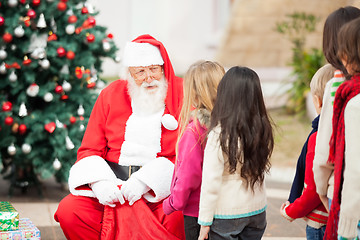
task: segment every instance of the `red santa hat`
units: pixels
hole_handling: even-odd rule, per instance
[[[171,115],[178,119],[181,107],[183,95],[183,82],[182,78],[175,76],[175,75],[170,59],[166,50],[162,43],[151,36],[147,34],[146,35],[142,35],[133,40],[129,46],[128,50],[124,49],[124,53],[132,51],[139,54],[137,56],[138,60],[133,61],[131,56],[127,55],[124,55],[124,64],[129,65],[132,60],[134,65],[136,61],[142,64],[146,64],[145,66],[154,65],[163,65],[164,73],[165,77],[168,82],[168,88],[165,103]],[[159,52],[161,56],[161,61],[158,54]],[[145,59],[141,60],[142,55]],[[160,64],[162,60],[164,64]],[[137,65],[139,66],[143,66],[145,65]],[[125,58],[129,57],[129,59]]]

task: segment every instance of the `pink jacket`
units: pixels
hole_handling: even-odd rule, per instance
[[[163,203],[163,207],[164,213],[168,215],[175,211],[182,211],[184,215],[198,217],[199,209],[200,193],[202,174],[202,169],[204,152],[207,129],[204,125],[196,124],[197,128],[194,122],[190,122],[186,128],[179,142],[178,151],[178,157],[176,163],[171,185],[171,194]]]

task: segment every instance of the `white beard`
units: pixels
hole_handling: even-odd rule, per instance
[[[147,115],[158,112],[162,110],[163,112],[165,105],[165,99],[167,92],[167,82],[163,76],[159,81],[155,80],[150,83],[144,82],[139,87],[135,82],[132,76],[129,73],[128,80],[128,89],[131,100],[132,109],[134,113],[141,115]],[[153,89],[148,89],[149,86],[158,86]]]

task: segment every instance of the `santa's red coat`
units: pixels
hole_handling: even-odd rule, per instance
[[[129,118],[132,113],[131,102],[128,92],[126,80],[117,80],[111,84],[101,92],[93,108],[81,146],[78,151],[78,159],[70,171],[69,183],[70,191],[75,195],[95,197],[87,184],[101,180],[113,180],[116,178],[109,167],[104,160],[118,163],[122,145],[124,141],[126,125]],[[162,194],[162,189],[168,186],[154,186],[161,183],[156,180],[162,175],[167,179],[172,177],[173,165],[175,158],[175,147],[178,132],[177,129],[172,131],[165,128],[159,123],[161,127],[161,137],[160,141],[161,151],[157,153],[157,157],[156,161],[152,161],[148,164],[140,164],[143,168],[136,175],[142,175],[141,180],[147,182],[148,186],[153,186],[156,194],[157,187]],[[171,114],[167,106],[165,106],[164,114]],[[179,85],[183,81],[179,77]],[[141,125],[147,124],[145,120]],[[137,149],[140,153],[143,149]],[[134,165],[140,165],[136,163],[131,163]],[[167,177],[163,174],[170,175]],[[143,136],[139,135],[139,139]],[[157,199],[160,200],[161,196]]]
[[[130,97],[128,93],[127,80],[117,80],[104,89],[100,94],[93,108],[81,146],[78,151],[78,157],[76,162],[70,170],[69,185],[72,196],[65,199],[64,204],[60,203],[55,218],[63,228],[64,232],[71,230],[71,234],[76,233],[75,224],[62,224],[62,220],[66,221],[72,209],[64,209],[76,202],[86,205],[83,213],[77,210],[75,219],[83,220],[81,215],[89,216],[92,206],[97,205],[95,201],[89,201],[83,198],[79,202],[75,196],[96,198],[94,194],[87,184],[102,180],[117,181],[116,177],[105,160],[118,163],[121,155],[122,146],[125,141],[126,130],[129,117],[133,114]],[[161,205],[163,199],[169,194],[175,156],[175,146],[178,134],[177,130],[168,130],[160,124],[161,137],[160,142],[161,149],[152,161],[146,161],[141,164],[142,168],[136,173],[136,177],[149,186],[152,191],[143,195],[143,198],[131,207],[127,205],[123,206],[119,204],[114,208],[104,207],[103,225],[107,226],[112,222],[119,223],[111,228],[107,228],[101,232],[102,236],[111,236],[115,234],[117,239],[123,239],[116,235],[121,226],[134,226],[134,224],[121,224],[125,216],[130,217],[134,223],[141,212],[147,211],[154,214],[148,218],[147,225],[139,225],[136,231],[144,227],[155,228],[165,223],[170,226],[173,221],[175,225],[169,228],[176,228],[170,235],[175,234],[174,239],[182,239],[184,236],[181,216],[172,216],[174,220],[168,221],[163,213]],[[183,97],[182,79],[175,76],[170,60],[163,45],[149,35],[143,35],[133,41],[138,42],[146,42],[158,47],[164,60],[164,76],[168,83],[168,87],[163,114],[170,114],[178,120]],[[98,226],[86,226],[86,221],[79,228],[87,228],[93,231]],[[102,211],[99,205],[99,210],[94,211],[94,217],[98,218]],[[160,236],[162,231],[167,232],[167,228],[158,228]],[[65,231],[64,226],[69,226]],[[127,232],[132,232],[131,227]]]
[[[111,180],[116,178],[108,166],[104,163],[103,159],[113,162],[118,163],[125,136],[126,125],[132,112],[130,96],[128,94],[127,81],[123,80],[118,80],[111,84],[101,92],[93,108],[81,146],[78,151],[78,156],[77,161],[70,171],[69,184],[70,191],[75,195],[95,197],[90,189],[87,188],[87,184],[93,182],[101,180]],[[157,153],[158,161],[154,161],[141,169],[137,176],[142,174],[141,181],[146,182],[152,189],[157,194],[155,198],[149,201],[160,201],[166,193],[162,191],[168,186],[156,186],[160,183],[156,179],[166,180],[169,174],[171,183],[173,165],[170,166],[164,159],[170,160],[173,164],[175,159],[175,146],[178,134],[177,130],[171,131],[161,126],[161,151]],[[178,120],[181,108],[183,95],[182,78],[175,76],[172,65],[166,50],[162,43],[158,41],[149,35],[142,35],[135,39],[134,42],[145,43],[149,43],[159,48],[162,57],[164,61],[163,69],[165,78],[168,85],[165,101],[165,109],[163,114],[169,114]],[[135,163],[129,163],[132,165],[138,165]],[[137,150],[141,152],[142,148]],[[160,179],[159,176],[165,176]]]

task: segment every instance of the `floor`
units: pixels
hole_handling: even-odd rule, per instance
[[[0,178],[0,201],[9,201],[17,210],[22,218],[28,217],[40,229],[42,240],[66,240],[58,223],[53,220],[53,215],[57,208],[59,201],[68,194],[68,190],[64,189],[61,185],[55,182],[53,178],[42,181],[41,189],[43,193],[43,197],[39,197],[37,190],[34,186],[27,189],[27,193],[22,193],[21,189],[15,189],[13,196],[10,198],[8,195],[8,182]],[[290,223],[279,215],[279,210],[280,206],[287,199],[293,174],[292,169],[277,169],[273,168],[266,181],[267,187],[268,202],[267,215],[268,224],[263,239],[266,240],[296,240],[305,239],[305,225],[304,221],[300,219]]]

